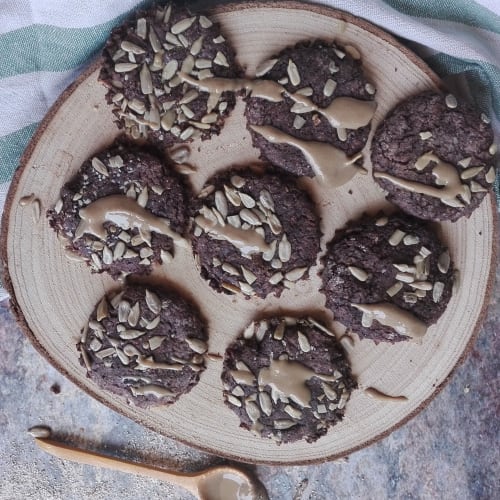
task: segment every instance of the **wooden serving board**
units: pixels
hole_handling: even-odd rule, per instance
[[[461,278],[444,315],[427,333],[421,345],[406,343],[389,345],[357,340],[349,353],[355,374],[361,386],[372,386],[388,394],[407,396],[408,402],[392,403],[373,400],[360,390],[355,391],[347,407],[345,419],[315,443],[300,442],[279,446],[239,428],[238,418],[223,404],[220,376],[222,360],[211,360],[198,385],[172,406],[144,410],[127,404],[125,400],[99,389],[88,377],[80,364],[75,346],[81,329],[102,294],[118,287],[108,276],[91,274],[87,265],[69,260],[44,214],[58,199],[61,186],[73,176],[83,161],[111,143],[118,133],[104,98],[105,90],[97,81],[98,68],[94,65],[66,90],[48,114],[27,149],[12,184],[3,219],[2,251],[6,269],[5,278],[18,318],[35,346],[55,367],[90,394],[113,409],[154,430],[204,450],[241,461],[274,464],[303,464],[344,456],[383,437],[412,417],[430,401],[468,350],[484,316],[495,259],[495,212],[490,194],[468,220],[441,224],[438,231],[449,247]],[[217,8],[212,14],[236,49],[239,61],[251,76],[258,63],[296,42],[319,38],[351,44],[360,51],[366,72],[376,87],[378,107],[373,124],[373,129],[397,102],[417,92],[441,85],[435,75],[416,57],[383,31],[345,13],[301,3],[240,4]],[[208,320],[211,353],[221,353],[256,315],[273,311],[313,311],[341,336],[343,329],[323,308],[325,298],[318,292],[319,280],[317,276],[276,298],[265,300],[218,295],[197,274],[191,251],[179,251],[169,268],[156,268],[150,281],[177,286],[197,303]],[[259,152],[252,147],[243,117],[243,105],[240,100],[219,137],[192,145],[191,163],[198,169],[191,179],[196,191],[212,173],[235,164],[256,163]],[[323,247],[339,227],[364,212],[373,213],[388,205],[370,175],[358,176],[337,190],[325,191],[314,182],[306,182],[317,203],[323,222]],[[40,200],[42,217],[33,217],[33,205],[20,206],[20,199],[32,193]],[[370,168],[369,142],[365,151],[365,165]]]

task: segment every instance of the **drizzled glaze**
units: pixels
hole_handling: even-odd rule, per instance
[[[91,234],[103,240],[106,238],[106,230],[104,226],[104,222],[110,222],[126,230],[136,228],[143,238],[149,239],[150,233],[154,232],[165,235],[173,239],[174,243],[181,246],[187,246],[187,241],[171,229],[168,220],[156,216],[151,213],[141,206],[134,200],[124,195],[111,195],[97,200],[91,203],[79,211],[81,221],[76,230],[74,239],[78,240],[85,234]]]
[[[398,186],[413,192],[426,195],[440,199],[442,203],[454,207],[464,207],[463,203],[456,196],[467,196],[467,186],[462,183],[457,169],[451,164],[445,162],[431,152],[423,154],[416,160],[415,167],[418,170],[423,170],[431,161],[436,163],[432,170],[433,175],[436,179],[436,183],[443,187],[436,187],[427,185],[419,182],[403,179],[386,173],[378,172],[374,173],[374,177],[387,180]]]
[[[305,408],[310,407],[311,393],[306,383],[313,376],[325,381],[333,381],[337,379],[332,375],[327,375],[319,374],[299,362],[284,360],[272,360],[269,367],[261,369],[258,375],[258,383],[261,388],[269,384],[271,389],[273,399],[277,401],[282,398],[288,398]]]
[[[382,325],[392,327],[398,334],[408,336],[414,339],[421,339],[425,334],[428,326],[409,312],[391,303],[378,303],[376,304],[351,304],[351,306],[365,313],[373,315],[373,318]]]
[[[346,183],[358,173],[366,173],[362,168],[354,164],[361,156],[360,154],[350,158],[341,150],[327,143],[299,139],[283,132],[276,128],[271,126],[262,126],[250,125],[250,128],[262,136],[271,143],[278,144],[287,144],[298,148],[303,154],[315,174],[321,182],[329,187],[338,187]]]
[[[252,229],[244,229],[234,227],[228,224],[223,226],[203,216],[199,215],[195,219],[196,224],[207,233],[217,236],[233,245],[240,250],[243,255],[249,255],[266,252],[270,250],[270,246],[261,235]]]

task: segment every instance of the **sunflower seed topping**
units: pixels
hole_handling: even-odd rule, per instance
[[[192,26],[192,25],[196,19],[196,15],[192,17],[183,19],[172,26],[170,31],[175,35],[182,33]]]
[[[365,85],[365,89],[368,94],[373,95],[376,93],[376,88],[370,83],[366,83]]]
[[[337,82],[332,79],[328,79],[325,84],[323,89],[323,93],[326,97],[330,97],[334,92],[336,88],[337,84]]]
[[[247,283],[251,285],[257,280],[257,276],[251,271],[243,266],[241,266],[241,268],[243,276],[247,282]]]
[[[226,397],[227,401],[231,404],[237,407],[241,407],[242,405],[241,400],[231,394],[227,394]]]
[[[403,239],[403,244],[407,246],[417,244],[420,242],[419,237],[415,235],[406,235]]]
[[[472,193],[481,192],[487,192],[488,190],[489,189],[485,188],[480,184],[475,181],[471,181],[470,186],[471,191]]]
[[[488,150],[489,154],[493,156],[494,155],[497,153],[498,148],[496,144],[494,142],[489,148]]]
[[[490,167],[490,168],[485,175],[485,178],[488,183],[491,184],[495,181],[496,174],[495,169],[494,167]]]
[[[297,422],[291,420],[285,419],[279,419],[274,421],[274,428],[277,430],[286,430],[298,424],[297,423]]]
[[[300,75],[297,67],[295,63],[290,59],[289,58],[287,69],[287,73],[289,78],[292,85],[297,86],[300,84],[301,78],[300,80]]]
[[[484,121],[482,122],[487,124],[491,123],[491,119],[484,113],[481,114],[481,120]]]
[[[376,220],[375,225],[378,226],[385,226],[388,222],[388,217],[384,216]]]
[[[354,266],[348,266],[348,269],[353,276],[358,280],[363,282],[367,280],[368,276],[368,273],[362,269],[359,268]]]
[[[302,352],[306,353],[310,351],[311,347],[308,339],[306,335],[299,331],[297,331],[298,339],[299,346]]]
[[[203,15],[199,17],[199,23],[202,28],[206,29],[210,28],[213,24],[211,20],[205,16],[204,17]]]
[[[220,35],[213,39],[213,41],[216,45],[217,44],[223,43],[225,40],[225,38],[221,35]]]
[[[297,268],[293,269],[285,274],[285,278],[290,281],[293,282],[300,280],[304,275],[308,268],[306,267],[299,267],[301,268]]]
[[[206,342],[196,338],[186,338],[185,340],[189,347],[195,352],[199,354],[202,354],[206,352],[208,348]]]
[[[447,94],[449,95],[446,95],[445,100],[446,106],[451,109],[452,109],[456,108],[458,104],[457,100],[455,96],[451,94]]]
[[[432,295],[434,303],[438,303],[440,301],[444,290],[444,283],[438,281],[434,283]]]
[[[108,170],[106,166],[99,158],[95,157],[93,157],[91,163],[93,168],[99,173],[106,177],[110,176]]]
[[[402,231],[398,229],[396,229],[389,239],[388,241],[391,246],[396,246],[400,244],[403,239],[405,235],[406,234]]]
[[[278,60],[279,59],[272,59],[264,61],[257,66],[255,74],[256,77],[260,77],[262,76],[271,70],[275,65]]]
[[[460,175],[461,179],[466,180],[476,176],[477,174],[481,172],[484,168],[483,166],[477,166],[479,167],[474,167],[468,168],[462,171]]]
[[[403,285],[401,282],[396,282],[396,283],[392,285],[389,289],[386,290],[386,293],[391,297],[395,296],[398,292],[402,289]]]
[[[159,314],[161,310],[161,302],[158,296],[154,293],[147,289],[146,290],[145,298],[148,308],[155,314]]]
[[[130,72],[138,67],[138,65],[139,64],[127,62],[129,63],[116,63],[114,67],[115,72],[120,73]]]
[[[215,64],[226,67],[229,67],[229,64],[226,58],[226,57],[222,52],[218,51],[213,61]]]
[[[287,238],[287,234],[283,234],[283,236],[278,246],[278,251],[279,259],[283,262],[287,262],[290,260],[291,256],[291,246]]]
[[[424,132],[420,132],[419,135],[422,140],[427,140],[431,138],[432,137],[432,133],[429,131],[422,131]]]
[[[399,281],[405,283],[410,283],[414,282],[415,278],[413,274],[405,273],[399,272],[401,273],[397,273],[395,278]]]

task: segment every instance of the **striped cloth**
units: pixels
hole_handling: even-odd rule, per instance
[[[3,209],[6,192],[23,151],[44,115],[58,96],[98,54],[111,29],[138,6],[150,6],[153,1],[121,0],[0,0],[0,52],[3,56],[0,65],[0,114],[4,117],[0,122],[0,214]],[[319,3],[351,12],[376,24],[400,38],[422,57],[446,82],[454,93],[474,101],[479,109],[491,116],[497,139],[500,135],[500,2],[496,0],[320,0]],[[196,2],[186,2],[197,8],[226,2],[203,0]],[[499,182],[497,177],[496,187],[497,197],[500,203]],[[5,298],[5,292],[0,289],[0,299]]]

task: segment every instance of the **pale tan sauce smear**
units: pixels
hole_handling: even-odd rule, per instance
[[[250,128],[262,136],[271,143],[292,145],[300,150],[310,165],[315,175],[319,178],[320,182],[330,187],[338,187],[344,184],[354,177],[357,173],[366,172],[361,168],[353,163],[361,157],[361,153],[351,159],[341,150],[327,143],[302,140],[294,137],[272,126],[260,126],[250,125]]]
[[[453,165],[443,161],[433,153],[426,153],[418,158],[415,164],[416,170],[422,170],[432,161],[436,163],[432,170],[432,172],[436,179],[436,182],[443,187],[439,187],[429,186],[419,182],[402,179],[385,173],[378,172],[374,173],[374,177],[385,179],[400,187],[416,193],[428,195],[440,199],[442,203],[456,207],[464,207],[463,203],[457,199],[457,196],[466,194],[466,186],[462,184],[459,173]]]
[[[391,327],[399,334],[408,336],[417,340],[423,337],[427,330],[427,325],[421,321],[409,312],[393,304],[387,303],[379,303],[375,304],[351,304],[351,306],[365,313],[372,314],[375,320],[382,325]]]
[[[369,388],[364,389],[365,394],[366,394],[372,398],[382,401],[393,402],[407,402],[408,398],[405,396],[391,396],[384,393],[372,387],[367,387]]]
[[[327,118],[332,127],[346,129],[357,129],[368,124],[375,113],[376,105],[375,101],[364,101],[348,97],[335,98],[327,108],[320,108],[309,98],[300,94],[291,94],[281,85],[271,80],[264,80],[211,78],[197,80],[181,72],[178,77],[201,90],[219,96],[222,92],[244,90],[251,93],[252,97],[262,98],[272,102],[279,102],[283,100],[285,95],[289,96],[292,100],[302,106],[301,113],[315,111]],[[304,155],[311,166],[316,176],[324,183],[331,187],[339,187],[347,182],[358,173],[365,171],[353,164],[363,155],[359,154],[351,159],[342,151],[329,144],[320,142],[300,140],[273,127],[267,127],[251,126],[251,128],[270,142],[291,145],[299,149]]]
[[[207,477],[200,481],[198,490],[201,500],[257,500],[255,489],[248,478],[235,472],[225,471],[219,471],[211,474]]]
[[[209,234],[213,234],[227,241],[240,250],[243,255],[249,255],[259,253],[263,253],[270,250],[270,247],[262,236],[253,229],[246,229],[236,228],[230,225],[223,226],[215,222],[210,220],[203,216],[200,215],[195,218],[195,223],[202,229]]]
[[[301,111],[305,113],[314,111],[324,116],[334,128],[357,129],[367,125],[373,117],[377,106],[374,101],[365,101],[349,97],[337,97],[325,108],[318,107],[313,101],[306,96],[299,94],[291,94],[280,84],[271,80],[264,80],[213,78],[197,80],[184,73],[179,73],[180,79],[196,87],[203,92],[219,95],[226,91],[235,92],[241,90],[251,93],[252,97],[261,98],[273,102],[279,102],[283,100],[285,95],[289,97],[295,102],[303,106]]]
[[[104,227],[104,222],[110,222],[124,229],[128,229],[137,228],[142,236],[147,238],[151,232],[154,232],[165,235],[173,239],[174,243],[183,246],[187,246],[187,241],[171,229],[168,220],[155,216],[141,206],[134,200],[124,195],[111,195],[97,200],[91,203],[79,211],[81,221],[75,232],[75,240],[77,240],[85,234],[91,234],[103,240],[106,238],[106,230]]]
[[[325,381],[334,381],[336,377],[327,375],[319,374],[299,362],[284,360],[272,360],[269,367],[261,369],[258,375],[258,381],[259,387],[270,386],[272,392],[272,396],[275,401],[284,398],[288,398],[305,408],[310,407],[311,393],[306,384],[307,381],[313,377],[317,377]]]

